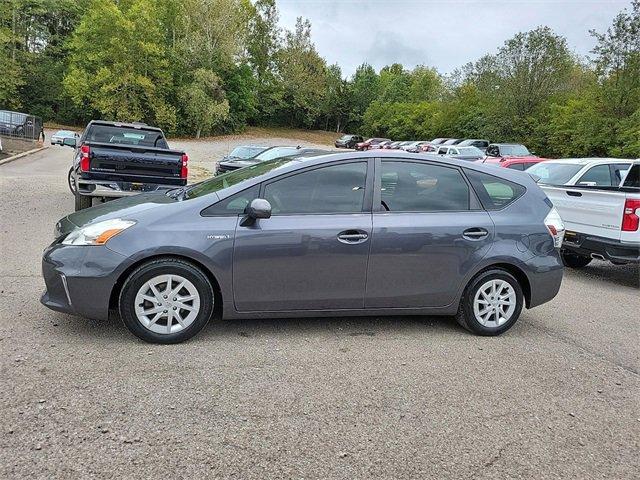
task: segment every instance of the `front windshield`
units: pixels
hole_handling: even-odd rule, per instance
[[[262,162],[254,165],[238,169],[216,176],[187,188],[184,194],[184,199],[190,199],[206,195],[235,185],[243,181],[257,177],[270,171],[281,167],[290,163],[292,159],[284,158]]]
[[[532,155],[525,146],[521,145],[504,145],[500,147],[500,152],[502,156],[527,156]]]
[[[282,157],[291,155],[296,153],[298,149],[295,147],[276,147],[265,151],[255,157],[256,160],[263,161],[271,160]]]
[[[237,147],[233,149],[229,155],[231,157],[246,159],[251,158],[257,155],[266,149],[263,147],[258,147],[240,146],[242,147]]]
[[[542,162],[537,164],[536,164],[526,170],[527,172],[540,178],[539,183],[550,185],[564,185],[582,169],[583,165],[578,164],[558,163],[550,163]]]

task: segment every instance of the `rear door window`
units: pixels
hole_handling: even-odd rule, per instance
[[[485,209],[490,210],[498,210],[503,208],[512,203],[525,193],[526,189],[523,186],[499,177],[480,172],[474,170],[466,169],[465,172]]]
[[[395,161],[382,161],[380,195],[383,211],[394,212],[422,212],[465,211],[470,209],[470,193],[468,185],[458,169],[422,163]]]
[[[577,183],[579,185],[612,186],[611,172],[610,171],[609,165],[599,165],[591,168],[584,174],[580,178]]]
[[[612,165],[612,167],[614,175],[614,180],[616,181],[616,185],[619,185],[621,181],[625,178],[626,174],[630,167],[630,164],[614,164],[616,165]]]

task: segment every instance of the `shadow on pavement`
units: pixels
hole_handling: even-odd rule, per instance
[[[610,263],[601,261],[592,261],[589,265],[580,269],[574,269],[566,268],[564,274],[584,278],[591,280],[599,280],[613,284],[617,286],[621,286],[635,288],[640,288],[640,265],[636,264],[618,265],[614,265]]]

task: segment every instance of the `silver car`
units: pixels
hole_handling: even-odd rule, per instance
[[[453,315],[463,327],[479,335],[498,335],[514,325],[523,307],[532,308],[550,300],[559,292],[563,269],[558,252],[564,231],[561,219],[543,192],[526,173],[430,155],[378,150],[372,152],[327,154],[310,158],[276,159],[220,175],[197,184],[170,191],[124,198],[71,214],[57,222],[54,242],[44,251],[42,265],[46,288],[41,303],[54,310],[104,320],[112,309],[118,311],[128,329],[146,342],[175,343],[191,338],[212,319],[378,315]]]

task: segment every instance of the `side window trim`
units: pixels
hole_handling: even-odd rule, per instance
[[[327,167],[352,163],[363,163],[366,165],[365,182],[365,190],[362,211],[349,214],[366,213],[371,213],[373,192],[372,191],[373,181],[374,159],[355,159],[340,160],[329,163],[311,166],[300,170],[293,171],[265,181],[260,184],[259,198],[265,198],[265,190],[268,185],[289,177],[304,173],[322,168]],[[278,216],[282,217],[286,216],[313,215],[345,215],[350,213],[340,212],[329,212],[325,213],[301,213],[279,214],[274,214],[271,216]]]
[[[374,171],[375,181],[373,191],[373,206],[372,210],[373,214],[398,214],[417,213],[422,215],[447,213],[464,212],[485,211],[476,193],[462,168],[452,165],[446,165],[436,162],[398,157],[391,158],[385,157],[384,159],[379,157],[375,159],[375,164]],[[469,209],[463,210],[451,210],[423,212],[409,211],[387,211],[382,206],[381,190],[382,184],[382,161],[389,162],[401,162],[431,165],[458,171],[468,188],[469,194]]]

